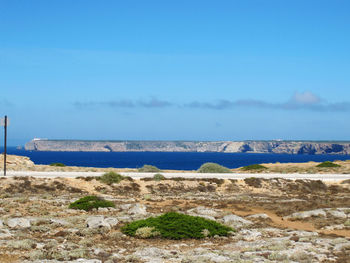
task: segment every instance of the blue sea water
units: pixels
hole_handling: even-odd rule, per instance
[[[28,156],[35,164],[49,164],[57,162],[63,163],[69,166],[98,167],[131,168],[138,168],[146,164],[154,165],[161,169],[194,170],[198,169],[203,163],[212,162],[220,164],[229,168],[235,168],[252,164],[261,163],[272,163],[279,162],[283,163],[290,162],[301,162],[316,161],[318,162],[350,159],[350,155],[302,155],[280,154],[265,154],[243,153],[206,153],[184,152],[44,152],[19,150],[13,147],[8,147],[8,154],[12,154],[24,156]],[[3,152],[3,148],[0,147],[0,151]]]

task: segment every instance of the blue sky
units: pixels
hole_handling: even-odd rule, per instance
[[[198,1],[194,0],[160,1],[144,0],[116,1],[66,0],[38,1],[0,0],[0,115],[8,115],[11,121],[9,129],[9,144],[14,145],[22,144],[34,137],[62,139],[201,140],[293,139],[314,140],[349,140],[350,124],[347,120],[350,112],[350,2],[345,0],[286,0]]]

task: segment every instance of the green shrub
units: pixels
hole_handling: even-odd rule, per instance
[[[99,177],[96,177],[96,179],[105,184],[110,185],[114,183],[118,183],[124,179],[125,179],[125,177],[117,173],[111,171],[111,172],[106,173]]]
[[[344,226],[349,227],[350,227],[350,220],[346,220],[348,221],[344,222]]]
[[[145,165],[137,170],[139,171],[137,172],[160,172],[162,171],[158,168],[154,166],[150,165]]]
[[[105,200],[102,198],[95,196],[87,196],[82,198],[70,204],[69,207],[71,209],[75,209],[89,211],[93,209],[93,208],[106,207],[115,207],[115,205],[113,202]]]
[[[66,165],[62,163],[51,163],[50,166],[63,167],[67,166]]]
[[[157,236],[168,239],[184,239],[193,238],[197,239],[206,237],[207,236],[211,237],[215,235],[224,236],[230,235],[228,233],[235,230],[230,227],[225,226],[214,221],[200,217],[187,215],[174,212],[170,212],[157,217],[152,217],[142,220],[135,221],[124,226],[121,229],[123,233],[132,236],[148,238],[150,237]],[[140,231],[139,229],[144,230],[148,231]]]
[[[230,169],[215,163],[213,163],[207,162],[209,163],[204,163],[197,171],[200,173],[231,173],[232,171]]]
[[[324,162],[319,164],[315,167],[324,168],[328,168],[326,167],[330,168],[337,167],[341,167],[341,166],[330,161],[326,161]]]
[[[246,166],[245,166],[240,169],[245,171],[254,170],[266,169],[268,168],[264,166],[259,164],[254,164]]]
[[[153,178],[154,181],[159,181],[167,179],[161,174],[158,173],[154,175]]]

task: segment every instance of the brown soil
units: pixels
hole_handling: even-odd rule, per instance
[[[25,177],[9,178],[0,178],[0,195],[1,205],[8,215],[21,217],[48,218],[52,217],[73,220],[75,216],[81,216],[87,214],[84,212],[66,211],[70,202],[88,194],[100,195],[111,200],[118,206],[127,203],[144,203],[147,207],[147,211],[151,213],[161,213],[171,211],[185,211],[200,206],[217,209],[223,214],[234,214],[244,217],[249,215],[266,213],[272,220],[254,220],[254,227],[273,227],[283,229],[315,231],[324,236],[331,238],[338,236],[350,238],[350,229],[326,231],[321,229],[321,226],[337,224],[338,220],[331,218],[313,218],[301,221],[284,220],[283,217],[296,212],[324,208],[350,207],[350,185],[318,182],[319,181],[274,179],[269,180],[263,179],[253,183],[242,180],[184,180],[180,179],[159,181],[143,180],[124,180],[118,184],[106,185],[96,180],[56,178],[49,179]],[[108,233],[98,233],[88,238],[92,243],[111,248],[115,247],[122,248],[128,251],[142,246],[160,246],[164,247],[178,244],[178,241],[159,239],[142,240],[124,236],[119,236],[122,222]],[[53,230],[47,231],[38,224],[38,230],[32,228],[30,238],[40,242],[54,239],[60,242],[71,242],[76,244],[84,241],[87,237],[80,231],[76,234],[68,233],[66,229],[59,227]],[[217,249],[233,241],[229,239],[210,239],[212,249]],[[18,262],[15,257],[11,257],[11,251],[0,252],[0,262]],[[193,244],[203,244],[202,240],[185,240],[180,242],[189,246],[180,249],[187,250],[193,249]],[[121,211],[117,210],[105,214],[109,216],[118,216]],[[25,254],[15,254],[21,260],[25,259]],[[91,211],[87,215],[102,214],[96,211]]]

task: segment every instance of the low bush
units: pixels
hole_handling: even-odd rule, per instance
[[[245,178],[244,180],[247,185],[257,188],[260,188],[262,186],[262,182],[263,180],[259,178],[253,177],[248,177],[250,178]]]
[[[96,179],[105,184],[110,185],[114,183],[118,183],[124,179],[125,179],[125,177],[117,173],[111,171],[111,172],[106,173],[99,177],[96,177]]]
[[[161,174],[158,173],[154,175],[153,178],[154,181],[159,181],[167,179]]]
[[[231,173],[232,171],[230,169],[215,163],[213,163],[207,162],[209,163],[204,163],[197,171],[200,173]]]
[[[161,170],[155,166],[149,165],[145,165],[137,170],[139,171],[137,172],[161,172]]]
[[[328,168],[341,167],[341,166],[330,161],[326,161],[324,162],[319,164],[315,167],[322,168]]]
[[[230,231],[236,231],[230,227],[223,225],[211,220],[196,216],[191,216],[174,212],[170,212],[157,217],[152,217],[142,220],[132,222],[122,227],[122,232],[130,236],[140,237],[143,238],[160,237],[168,239],[186,239],[193,238],[198,239],[206,237],[211,237],[216,235],[223,236],[228,236]]]
[[[75,209],[89,211],[93,209],[93,208],[106,207],[115,207],[115,205],[113,202],[105,200],[102,198],[95,196],[87,196],[82,198],[70,204],[69,207],[71,209]]]
[[[51,163],[50,166],[63,167],[67,166],[66,165],[62,163]]]
[[[254,170],[266,169],[268,168],[264,166],[259,164],[254,164],[246,166],[245,166],[240,169],[245,171]]]
[[[350,227],[350,219],[348,220],[345,222],[344,221],[344,226],[349,227]]]

